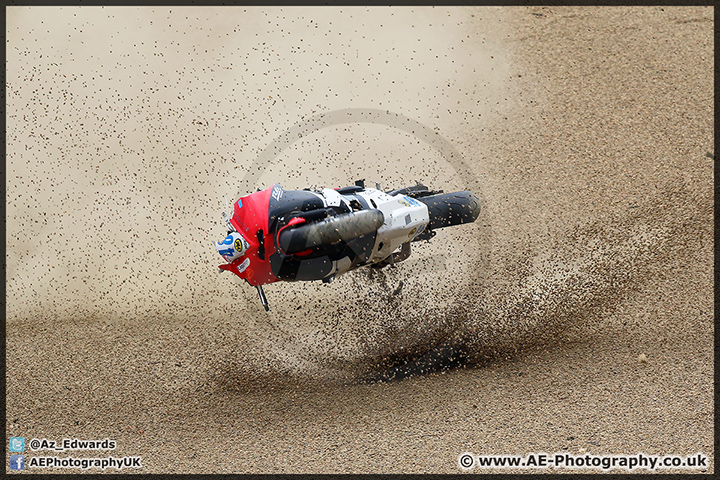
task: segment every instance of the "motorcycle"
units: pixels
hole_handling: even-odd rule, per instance
[[[432,238],[440,228],[474,222],[480,213],[480,201],[470,190],[448,193],[432,190],[421,184],[389,191],[365,186],[364,180],[358,180],[352,186],[314,190],[284,190],[277,182],[271,187],[239,198],[234,204],[231,218],[221,212],[229,231],[223,242],[213,242],[218,253],[228,262],[219,266],[220,272],[230,271],[257,289],[262,305],[267,312],[270,307],[262,285],[280,281],[314,281],[331,282],[344,273],[361,267],[382,268],[402,262],[411,255],[411,243]]]

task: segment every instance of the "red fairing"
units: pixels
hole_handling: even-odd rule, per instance
[[[242,197],[234,203],[234,212],[230,222],[248,242],[250,246],[244,255],[230,263],[218,266],[222,269],[233,272],[241,278],[247,280],[250,285],[257,286],[278,281],[271,271],[269,258],[275,251],[275,246],[271,236],[268,232],[269,208],[270,197],[273,187]],[[264,236],[264,246],[265,250],[264,259],[260,259],[258,253],[259,243],[257,235],[257,231],[262,231]],[[248,258],[251,262],[243,271],[239,271]]]

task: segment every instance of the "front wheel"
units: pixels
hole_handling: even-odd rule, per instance
[[[480,202],[477,196],[468,190],[459,192],[446,193],[417,198],[417,200],[426,204],[428,208],[430,220],[428,227],[430,230],[468,223],[474,222],[480,214],[481,207]]]

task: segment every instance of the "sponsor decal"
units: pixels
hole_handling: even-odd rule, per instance
[[[251,259],[247,258],[238,266],[238,273],[242,273],[243,272],[247,269],[250,264],[250,260]]]
[[[414,199],[410,197],[406,196],[403,197],[413,206],[420,206],[421,204],[421,203]]]

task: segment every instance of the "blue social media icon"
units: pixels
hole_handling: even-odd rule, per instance
[[[25,444],[24,437],[11,437],[9,441],[9,450],[12,452],[23,452],[25,448]]]
[[[11,455],[10,458],[10,469],[13,470],[24,470],[25,466],[25,462],[24,455]]]

